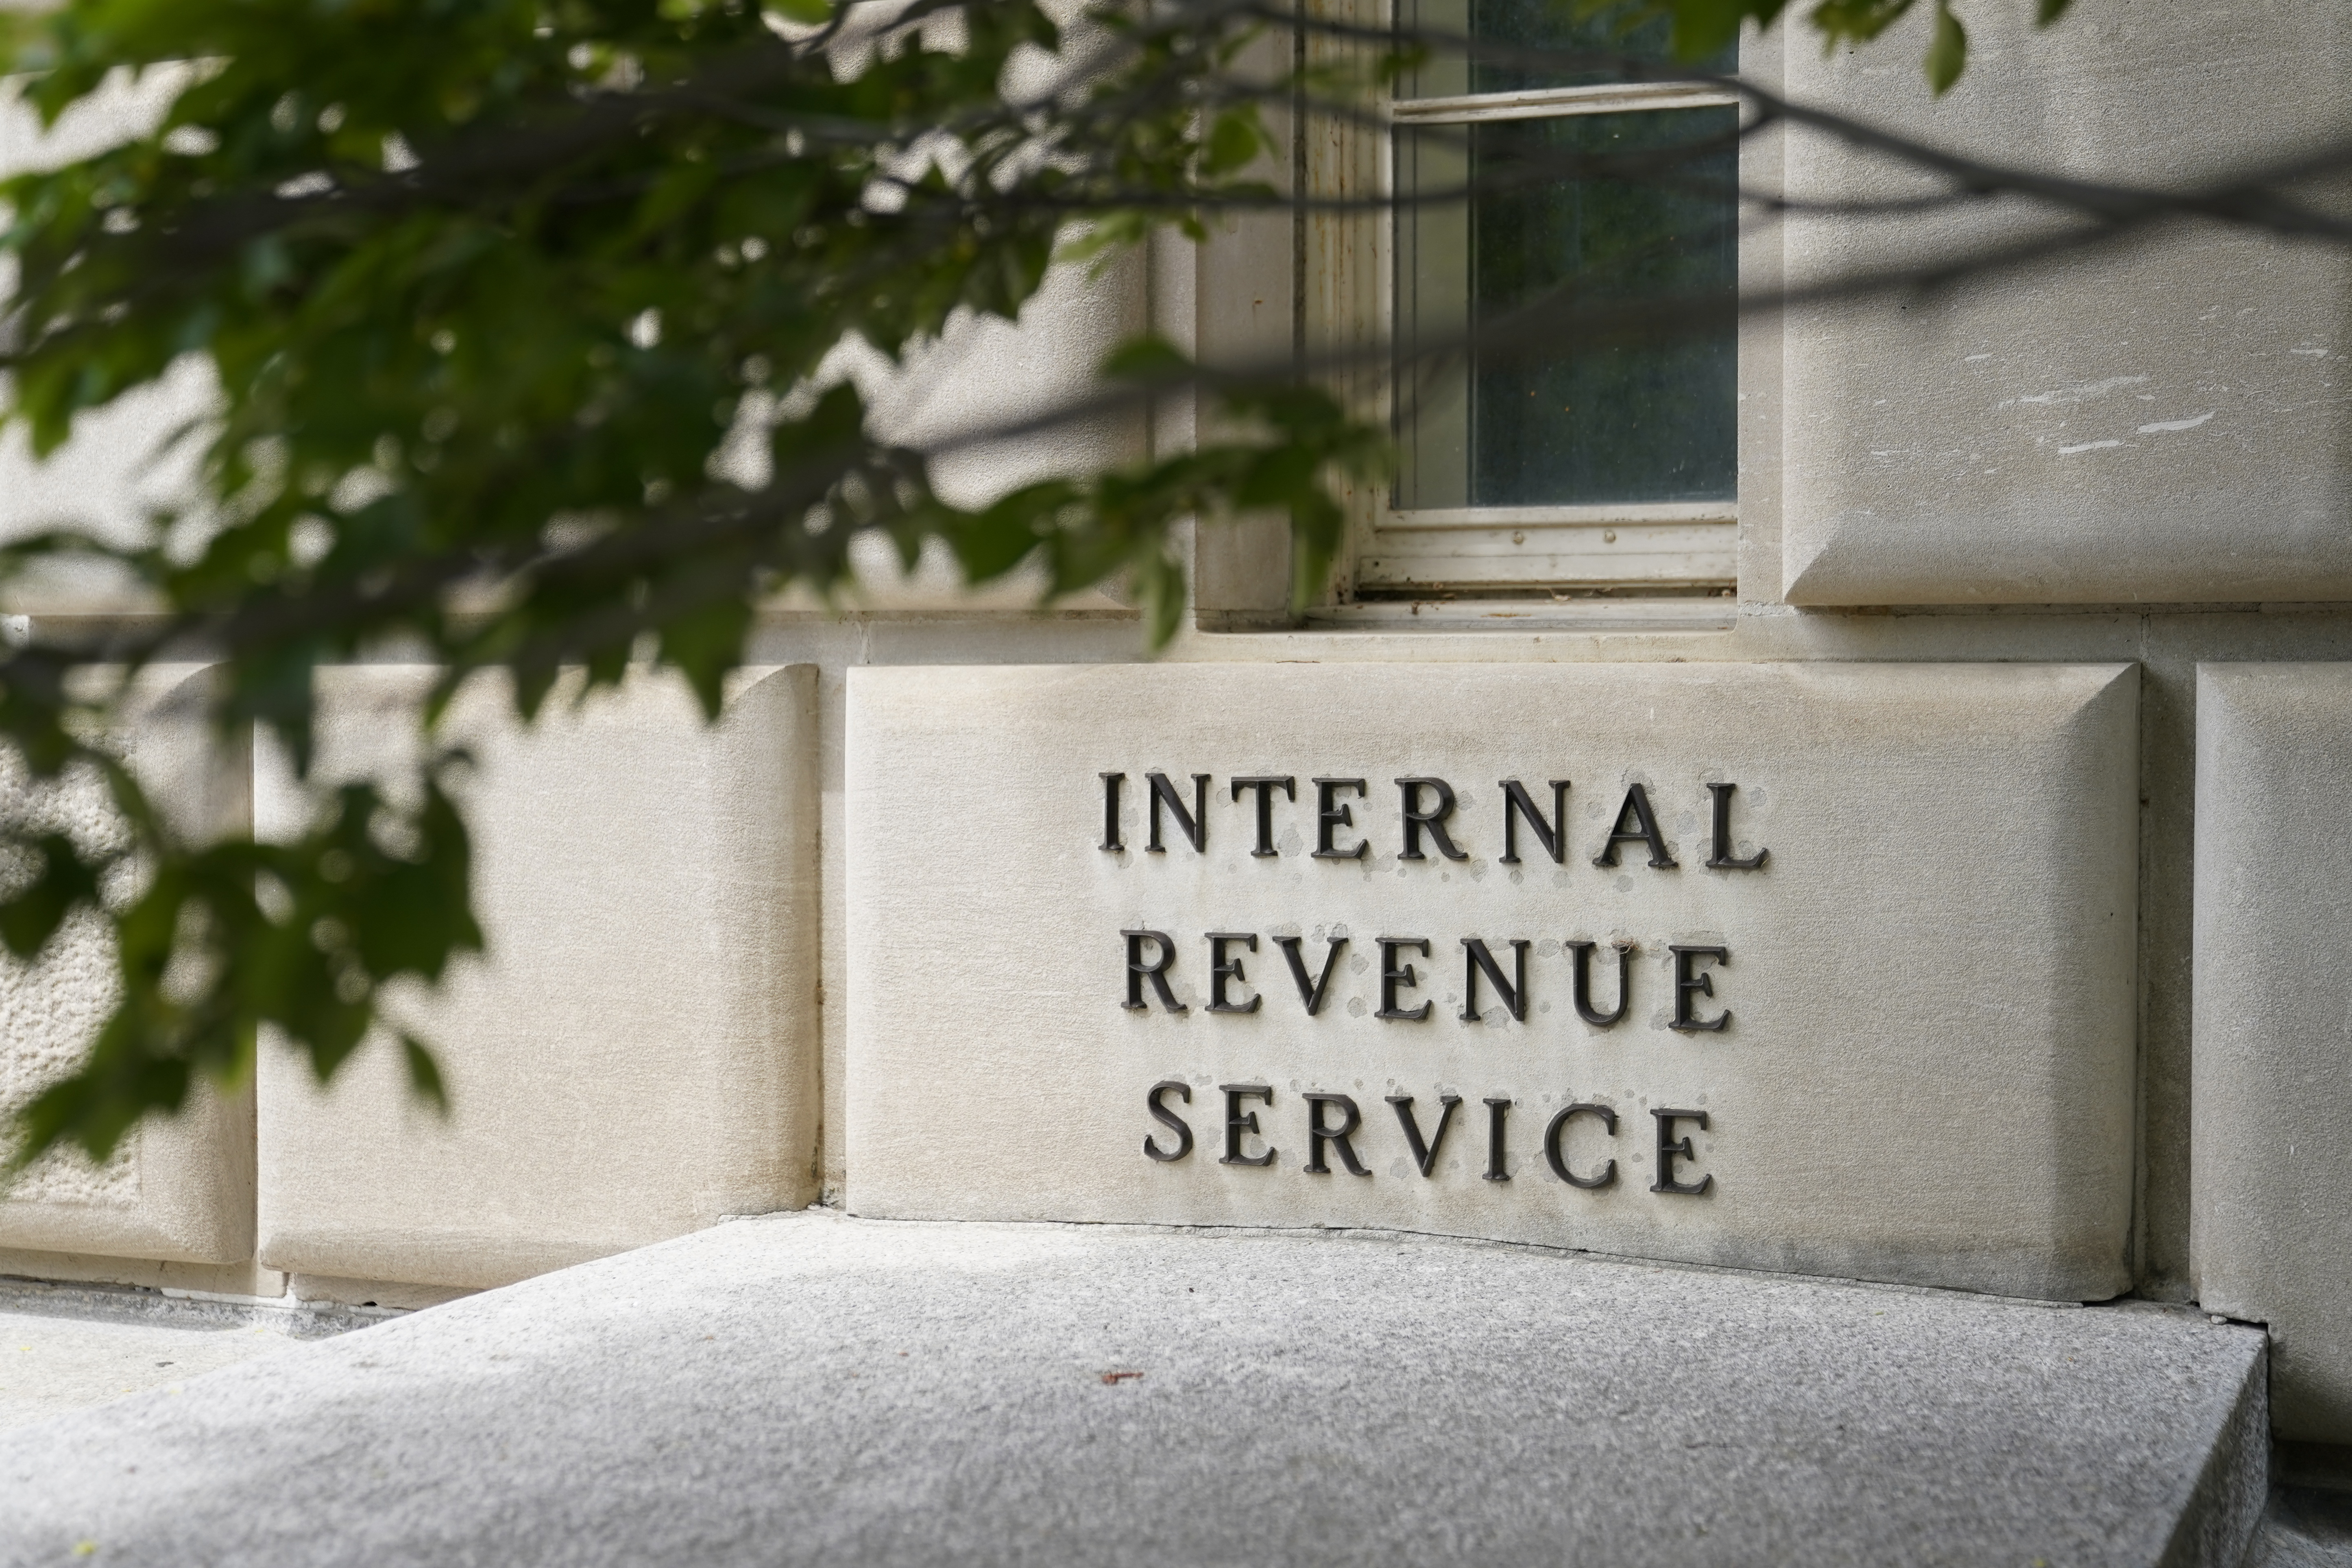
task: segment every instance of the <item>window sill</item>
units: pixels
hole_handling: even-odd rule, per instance
[[[1649,598],[1580,598],[1555,601],[1507,599],[1385,601],[1329,606],[1307,612],[1304,622],[1309,629],[1365,631],[1433,630],[1558,631],[1586,633],[1682,633],[1732,630],[1738,618],[1738,603],[1731,598],[1690,596]]]

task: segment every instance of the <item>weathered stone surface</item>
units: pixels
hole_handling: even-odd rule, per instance
[[[254,1237],[253,1101],[249,1089],[225,1093],[205,1082],[180,1115],[146,1121],[100,1166],[76,1150],[55,1151],[33,1165],[0,1195],[0,1248],[226,1265],[250,1258]],[[0,1113],[10,1114],[78,1066],[119,998],[114,952],[103,921],[85,915],[69,922],[30,966],[0,957]],[[121,717],[121,752],[157,805],[180,831],[197,838],[246,831],[251,820],[250,759],[241,748],[224,748],[210,734],[202,706],[206,666],[153,665],[139,677]],[[30,784],[11,753],[0,792],[39,829],[62,831],[92,848],[128,841],[99,776],[74,773],[52,786]]]
[[[437,1052],[455,1109],[446,1123],[415,1100],[394,1049],[363,1048],[323,1094],[292,1053],[265,1046],[261,1067],[260,1257],[272,1267],[313,1275],[457,1286],[494,1285],[708,1225],[722,1215],[793,1207],[813,1196],[816,1108],[814,669],[793,666],[745,671],[719,726],[708,729],[681,683],[639,677],[572,710],[573,688],[560,688],[533,733],[519,732],[499,688],[471,686],[452,710],[447,733],[473,746],[481,769],[467,793],[475,843],[475,899],[490,952],[459,965],[438,997],[415,999],[402,1010]],[[406,710],[432,674],[416,667],[359,667],[321,672],[321,772],[331,778],[367,770],[404,742]],[[290,828],[306,805],[282,769],[268,768],[257,795],[262,831]]]
[[[2086,1300],[2122,1290],[2131,1176],[2136,678],[2116,667],[1330,665],[853,670],[846,719],[848,1205],[876,1216],[1366,1226],[1543,1241],[1612,1253]],[[1462,860],[1402,858],[1400,778],[1450,780]],[[1571,780],[1559,865],[1522,821],[1517,866],[1503,863],[1504,779],[1519,779],[1551,821],[1553,780]],[[1596,1029],[1572,1010],[1570,941],[1594,941],[1593,1010],[1616,1003],[1612,941],[1636,944],[1625,1021]],[[1148,850],[1147,773],[1161,772],[1192,811],[1194,773],[1211,775],[1204,854],[1164,812],[1161,854]],[[1334,847],[1370,842],[1363,858],[1317,859],[1318,775],[1368,781]],[[1522,1022],[1480,971],[1475,1019],[1462,1018],[1472,936],[1513,976],[1513,939],[1529,943]],[[1427,938],[1400,1009],[1433,1005],[1421,1022],[1382,1020],[1381,937]],[[1638,783],[1675,868],[1634,846],[1606,869],[1592,863]],[[1166,1002],[1126,973],[1126,931],[1167,932],[1178,950]],[[1206,932],[1254,933],[1225,997],[1255,1012],[1214,1014]],[[1757,870],[1712,868],[1712,783],[1734,784],[1731,858],[1769,853]],[[1391,1097],[1405,1097],[1426,1144],[1446,1094],[1462,1100],[1424,1177]],[[1655,1191],[1660,1112],[1691,1149],[1671,1175],[1696,1194]],[[1310,1141],[1309,1114],[1340,1127],[1349,1110],[1310,1094],[1346,1095],[1363,1120],[1346,1152]],[[1255,795],[1232,778],[1295,777],[1270,803],[1271,855],[1256,855]],[[1280,943],[1291,937],[1329,995],[1309,1018]],[[1732,1017],[1721,1032],[1675,1030],[1675,963],[1689,963],[1693,1021]],[[1124,773],[1121,851],[1105,852],[1105,772]],[[1179,1136],[1146,1111],[1160,1082],[1196,1142],[1172,1162]],[[1573,1104],[1559,1146],[1567,1173],[1606,1188],[1571,1187],[1542,1153],[1547,1129]],[[1232,1108],[1258,1126],[1226,1150],[1226,1084],[1261,1088]],[[1502,1174],[1491,1180],[1490,1100],[1508,1100]],[[1674,946],[1727,949],[1727,959],[1675,959]]]
[[[2352,847],[2342,828],[2342,801],[2352,769],[2352,664],[2208,664],[2198,668],[2191,1163],[2191,1258],[2198,1298],[2209,1310],[2269,1324],[2274,1345],[2273,1395],[2277,1429],[2286,1438],[2352,1442],[2352,1248],[2347,1246],[2347,1215],[2352,1215],[2352,1082],[2347,1082],[2347,1018],[2352,1018],[2352,933],[2342,914],[2352,875]]]
[[[2352,599],[2352,384],[2344,372],[2352,261],[2340,251],[2200,223],[2171,226],[1919,295],[1874,294],[1789,317],[1781,373],[1782,588],[1790,602],[1808,605]],[[1932,101],[1917,68],[1932,13],[1921,9],[1881,47],[1822,53],[1798,30],[1784,42],[1790,92],[1994,163],[2184,190],[2352,133],[2352,9],[2224,0],[2196,11],[2084,10],[2044,33],[2015,6],[1969,16],[1971,68],[1950,95]],[[1893,221],[1826,210],[1792,218],[1782,232],[1786,277],[1798,287],[1832,276],[1938,265],[2057,233],[2065,218],[2047,206],[2013,200],[1963,204]],[[1944,189],[1940,181],[1821,135],[1792,133],[1786,160],[1791,195],[1825,203],[1900,199]]]
[[[2234,1564],[2263,1502],[2262,1336],[2164,1309],[2074,1309],[1619,1264],[1507,1247],[1385,1236],[1210,1235],[1074,1227],[890,1225],[810,1214],[740,1222],[218,1373],[0,1439],[0,1562],[59,1563],[83,1540],[120,1564],[759,1563],[1030,1564],[1906,1563]]]

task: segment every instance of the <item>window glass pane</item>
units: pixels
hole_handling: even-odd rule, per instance
[[[1731,500],[1735,495],[1737,334],[1731,326],[1655,342],[1582,349],[1538,325],[1514,334],[1508,317],[1563,290],[1585,307],[1657,298],[1728,304],[1736,290],[1735,109],[1724,107],[1480,122],[1399,132],[1396,152],[1400,195],[1396,281],[1402,468],[1396,504],[1404,509]],[[1530,158],[1629,154],[1706,143],[1715,149],[1646,170],[1643,178],[1529,181]],[[1411,200],[1462,188],[1465,181],[1492,187],[1471,201]],[[1485,332],[1497,339],[1460,348],[1461,340]]]
[[[1580,17],[1571,0],[1398,0],[1397,17],[1400,29],[1451,36],[1468,35],[1502,51],[1597,52],[1671,62],[1668,21],[1664,16],[1645,16],[1642,6],[1622,5]],[[1428,63],[1400,84],[1399,97],[1437,97],[1594,84],[1622,79],[1610,70],[1548,68],[1532,59],[1490,58],[1468,61],[1457,51],[1435,51]],[[1709,73],[1729,73],[1737,68],[1737,44],[1691,66]]]

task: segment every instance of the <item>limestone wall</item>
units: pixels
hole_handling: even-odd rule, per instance
[[[1251,523],[1196,541],[1201,611],[1146,679],[1139,626],[1114,592],[1041,611],[1020,583],[968,599],[934,562],[908,581],[878,565],[855,607],[772,606],[716,731],[648,677],[527,739],[467,709],[487,761],[474,795],[493,953],[415,1014],[446,1055],[457,1109],[445,1124],[412,1104],[381,1051],[321,1094],[289,1054],[266,1048],[257,1095],[148,1130],[117,1167],[37,1172],[0,1205],[0,1269],[390,1304],[490,1285],[750,1211],[824,1202],[878,1214],[1407,1226],[1705,1261],[2083,1300],[2131,1290],[2272,1325],[2283,1434],[2352,1441],[2352,1326],[2339,1279],[2352,1184],[2334,1148],[2349,1116],[2332,803],[2352,663],[2345,260],[2200,228],[2134,251],[2091,251],[1957,293],[1895,297],[1752,324],[1743,340],[1739,587],[1732,601],[1331,604],[1287,619],[1281,539]],[[2352,34],[2339,13],[2235,4],[2171,45],[2088,3],[2057,32],[2028,41],[1986,8],[1969,79],[1928,123],[1982,152],[2106,175],[2218,168],[2341,119]],[[1143,323],[1234,355],[1293,333],[1287,222],[1153,247],[1094,284],[1060,279],[1021,329],[969,330],[901,372],[845,360],[897,428],[917,434],[1078,385],[1101,349]],[[1658,795],[1677,869],[1552,861],[1516,882],[1496,847],[1503,778],[1613,811],[1637,781]],[[100,956],[72,944],[41,972],[0,978],[0,1097],[51,1072],[107,994]],[[128,409],[37,473],[6,453],[0,527],[27,528],[66,505],[121,526],[152,411]],[[272,761],[189,751],[163,703],[125,743],[240,826],[283,826],[303,802]],[[1279,942],[1322,952],[1338,921],[1365,959],[1383,935],[1449,944],[1414,963],[1446,1020],[1379,1022],[1380,976],[1349,968],[1308,1030]],[[948,481],[972,499],[1037,472],[1181,445],[1193,415],[1181,407],[958,460]],[[1142,833],[1151,772],[1214,784],[1202,856],[1176,837],[1127,885],[1106,882],[1100,773],[1124,772],[1127,833]],[[1328,879],[1330,911],[1220,902],[1241,878],[1316,877],[1314,776],[1362,775],[1367,863]],[[390,663],[328,672],[329,777],[400,743],[418,671]],[[1750,68],[1891,118],[1916,110],[1915,49],[1897,38],[1882,62],[1753,50]],[[1567,1028],[1568,942],[1639,945],[1646,998],[1622,1035]],[[1445,778],[1461,795],[1466,860],[1401,861],[1399,777]],[[1717,1042],[1675,1028],[1673,946],[1728,948],[1717,996],[1738,1022]],[[1849,221],[1820,218],[1754,243],[1755,276],[1803,276],[1871,242]],[[1705,867],[1709,783],[1738,783],[1770,860],[1750,874]],[[1750,168],[1819,195],[1862,178],[1844,155],[1799,137],[1756,147]],[[1528,939],[1529,1021],[1464,997],[1468,936],[1506,966]],[[1180,937],[1173,1001],[1126,1006],[1129,930]],[[1542,1135],[1571,1102],[1594,1105],[1561,1134],[1568,1171],[1618,1158],[1620,1185],[1592,1199],[1549,1173]],[[1264,1084],[1257,1139],[1276,1165],[1224,1165],[1228,1084]],[[1425,1128],[1454,1094],[1456,1145],[1422,1173],[1387,1100],[1410,1093]],[[1308,1095],[1346,1095],[1363,1116],[1361,1178],[1310,1125]],[[1261,1012],[1210,1017],[1211,930],[1258,938],[1226,949]],[[40,616],[114,613],[105,584],[37,584],[10,609]],[[1707,1193],[1660,1192],[1655,1132],[1692,1141],[1667,1173],[1716,1175]],[[1261,858],[1244,776],[1287,776]],[[1509,1100],[1503,1186],[1486,1184],[1490,1097]],[[2036,220],[1990,210],[1937,237],[2000,239]]]

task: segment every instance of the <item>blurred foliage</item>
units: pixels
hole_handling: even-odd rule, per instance
[[[316,668],[395,645],[444,668],[430,713],[472,672],[503,668],[528,719],[566,666],[611,684],[636,659],[677,670],[713,713],[761,604],[794,584],[830,596],[849,582],[852,541],[881,535],[909,567],[936,541],[976,584],[1026,566],[1055,594],[1124,580],[1158,644],[1172,634],[1186,595],[1171,532],[1180,521],[1269,509],[1291,519],[1302,589],[1322,584],[1342,526],[1328,476],[1376,467],[1382,443],[1325,393],[1282,376],[1207,387],[1219,438],[1162,459],[1034,484],[972,510],[935,494],[924,455],[878,437],[858,390],[821,367],[852,336],[896,359],[968,315],[1014,318],[1076,225],[1113,245],[1268,192],[1244,176],[1268,146],[1257,102],[1287,88],[1235,89],[1230,67],[1260,24],[1222,8],[1091,17],[1069,41],[1037,4],[913,5],[880,28],[806,0],[764,11],[741,0],[77,0],[5,19],[0,62],[45,123],[142,81],[169,101],[157,121],[97,154],[0,181],[15,285],[0,349],[13,420],[48,453],[91,411],[200,354],[217,369],[218,406],[181,437],[200,450],[198,493],[129,547],[68,526],[0,549],[0,576],[17,578],[70,557],[129,578],[158,612],[96,645],[26,642],[0,658],[0,729],[38,779],[98,767],[131,833],[109,847],[11,828],[0,942],[31,960],[79,909],[111,921],[121,994],[83,1070],[43,1093],[22,1117],[19,1163],[62,1142],[104,1157],[144,1112],[178,1107],[197,1075],[240,1079],[268,1024],[327,1075],[375,1028],[387,984],[436,980],[455,954],[482,945],[467,900],[467,835],[447,776],[464,759],[429,752],[415,779],[322,792],[320,817],[293,842],[208,841],[169,822],[106,741],[112,709],[74,679],[93,664],[125,672],[168,655],[218,660],[217,732],[262,732],[308,773]],[[1172,347],[1139,342],[1107,369],[1132,406],[1192,375]],[[439,1093],[425,1043],[405,1041],[416,1087]]]
[[[835,6],[820,0],[69,0],[51,10],[0,12],[0,72],[41,121],[129,114],[109,145],[0,179],[1,422],[52,453],[78,421],[200,359],[216,374],[215,405],[173,437],[196,473],[192,494],[126,543],[78,519],[0,547],[0,586],[65,568],[107,572],[152,609],[91,631],[38,622],[0,648],[0,741],[20,755],[33,796],[70,773],[101,778],[126,833],[85,844],[19,810],[0,825],[0,943],[36,962],[79,914],[110,927],[120,996],[80,1071],[44,1090],[19,1116],[16,1166],[64,1143],[104,1158],[144,1114],[176,1109],[197,1080],[241,1081],[267,1026],[326,1077],[371,1037],[395,1037],[420,1094],[442,1097],[428,1044],[400,1033],[381,1006],[387,985],[436,983],[456,955],[478,949],[457,750],[428,744],[404,775],[314,790],[314,819],[274,843],[203,833],[163,812],[121,755],[122,697],[140,668],[168,658],[215,664],[208,721],[223,742],[270,742],[306,779],[313,764],[314,671],[389,647],[440,667],[426,729],[465,679],[503,670],[527,721],[567,668],[610,686],[636,663],[675,669],[714,714],[762,605],[789,588],[838,597],[858,539],[883,538],[907,566],[942,548],[973,584],[1032,570],[1049,596],[1123,582],[1156,647],[1174,634],[1186,597],[1176,529],[1256,511],[1288,517],[1299,603],[1322,591],[1343,531],[1334,477],[1370,478],[1387,461],[1384,436],[1290,365],[1210,373],[1151,339],[1120,349],[1088,401],[963,437],[975,444],[1177,394],[1200,398],[1206,438],[1188,451],[1036,483],[970,509],[934,491],[928,451],[890,441],[833,355],[854,340],[898,363],[966,317],[1015,318],[1058,256],[1099,256],[1171,226],[1198,239],[1214,209],[1280,200],[1260,175],[1277,149],[1260,111],[1360,91],[1446,41],[1400,37],[1358,78],[1238,69],[1251,44],[1289,13],[1253,0],[1149,0],[1087,13],[1068,34],[1034,0]],[[1779,16],[1786,0],[1633,0],[1692,59]],[[1832,44],[1875,37],[1916,0],[1819,0],[1807,17]],[[1935,86],[1958,79],[1967,41],[1946,0],[1936,0]]]
[[[1741,26],[1752,22],[1761,29],[1772,26],[1789,7],[1789,0],[1638,0],[1636,10],[1641,19],[1669,17],[1675,53],[1695,61],[1715,55],[1738,37]],[[1841,46],[1858,47],[1875,39],[1918,6],[1919,0],[1816,0],[1804,14],[1806,22],[1820,36],[1826,52]],[[1966,68],[1968,46],[1967,31],[1948,0],[1932,0],[1933,16],[1922,69],[1938,97],[1957,83]],[[2033,0],[2035,26],[2045,28],[2061,19],[2072,0]],[[1580,6],[1592,12],[1615,9],[1623,0],[1577,0]]]

